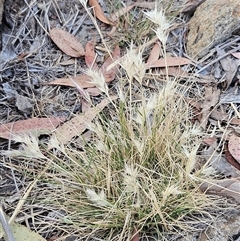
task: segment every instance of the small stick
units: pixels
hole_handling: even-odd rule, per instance
[[[206,65],[196,72],[198,74],[215,63],[219,61],[224,58],[230,54],[236,52],[234,51],[240,50],[240,46],[237,47],[227,52],[221,56],[219,56],[219,57],[208,64]]]
[[[0,207],[0,221],[4,230],[4,231],[6,235],[7,241],[15,241],[15,239],[12,232],[9,224],[5,217],[4,213],[1,206]]]

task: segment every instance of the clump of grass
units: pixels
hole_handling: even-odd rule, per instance
[[[34,202],[57,207],[64,211],[64,217],[60,218],[58,224],[61,229],[70,230],[85,241],[98,236],[98,240],[131,240],[135,232],[150,233],[156,237],[168,232],[179,230],[190,230],[193,221],[187,221],[206,214],[206,210],[213,205],[214,199],[201,192],[199,188],[205,170],[195,170],[198,149],[201,142],[201,130],[191,122],[191,111],[188,104],[184,100],[185,88],[181,87],[175,82],[168,81],[165,85],[159,85],[158,91],[152,92],[142,87],[145,71],[141,53],[133,50],[132,44],[127,54],[120,62],[123,77],[119,77],[119,84],[117,90],[119,101],[112,102],[108,109],[96,117],[93,123],[88,125],[92,133],[91,141],[85,141],[85,145],[80,149],[76,149],[62,145],[52,138],[51,146],[55,148],[39,158],[39,162],[48,164],[48,169],[45,173],[43,182],[49,190],[45,192],[44,200],[37,193]],[[107,86],[97,73],[92,70],[87,72],[100,90],[105,92],[106,98],[112,99]],[[159,26],[156,30],[161,41],[165,44],[167,39],[166,23],[161,30],[160,23],[156,22]]]
[[[34,203],[51,205],[65,211],[58,224],[60,228],[78,235],[85,240],[92,237],[97,237],[101,240],[130,240],[136,231],[141,233],[145,232],[160,236],[167,232],[173,232],[177,230],[190,230],[193,221],[187,222],[187,218],[191,216],[191,220],[207,213],[206,210],[213,205],[214,200],[200,191],[199,186],[206,170],[195,170],[198,149],[201,141],[201,130],[191,122],[192,115],[190,107],[184,100],[186,88],[179,86],[176,81],[160,85],[158,91],[152,92],[141,85],[144,74],[143,66],[139,62],[141,62],[140,53],[134,52],[131,48],[121,62],[123,78],[119,80],[117,91],[119,99],[113,103],[89,125],[92,135],[91,140],[85,142],[84,146],[77,150],[68,146],[64,146],[53,139],[51,145],[55,149],[44,154],[36,146],[39,155],[35,157],[36,166],[49,165],[42,181],[46,187],[44,200],[40,194],[36,193]],[[96,74],[92,73],[91,78],[106,94],[106,98],[111,98],[109,89]],[[22,152],[17,155],[29,157],[25,152],[35,147],[27,142]],[[25,143],[24,138],[20,141]]]

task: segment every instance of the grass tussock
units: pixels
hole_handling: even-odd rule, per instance
[[[106,110],[96,117],[93,123],[89,123],[88,129],[93,133],[90,140],[83,140],[84,144],[81,148],[74,148],[70,146],[64,146],[56,140],[52,139],[51,146],[54,148],[50,151],[38,146],[30,137],[28,145],[23,139],[23,150],[13,154],[20,156],[35,158],[35,165],[44,170],[43,179],[39,180],[45,188],[44,195],[40,192],[36,194],[32,203],[52,206],[59,209],[64,213],[59,219],[58,226],[63,230],[67,230],[71,234],[75,234],[85,240],[94,240],[94,236],[101,240],[131,240],[135,232],[152,234],[152,237],[160,236],[167,232],[179,230],[189,230],[194,223],[198,223],[198,218],[205,215],[207,209],[213,205],[214,200],[198,190],[206,170],[196,169],[197,153],[201,140],[201,130],[191,122],[192,116],[190,107],[184,100],[185,88],[167,78],[166,84],[159,86],[157,91],[151,91],[141,86],[146,72],[141,53],[133,49],[132,44],[125,57],[121,58],[117,91],[118,101],[112,101],[110,91],[102,78],[92,70],[86,71],[100,90],[105,93],[105,97],[110,99],[110,104]],[[171,26],[164,17],[164,11],[159,16],[157,10],[147,13],[147,17],[157,25],[160,25],[153,30],[165,46],[168,34],[167,29]],[[27,172],[33,171],[32,176],[36,175],[36,170],[32,169]],[[166,49],[164,45],[164,54],[166,57]],[[76,140],[75,146],[79,146]],[[160,24],[164,21],[164,26]]]
[[[87,237],[94,235],[103,235],[101,240],[130,240],[135,230],[142,232],[162,233],[179,229],[187,230],[191,227],[191,223],[186,221],[188,216],[202,214],[213,204],[211,199],[199,190],[200,181],[203,176],[202,170],[194,170],[197,152],[200,142],[200,130],[191,124],[191,113],[182,95],[183,91],[178,89],[175,83],[169,82],[156,93],[150,93],[140,87],[139,94],[140,98],[135,100],[130,99],[129,91],[124,91],[119,87],[120,100],[109,107],[105,114],[99,115],[89,127],[93,133],[91,141],[86,142],[83,150],[75,150],[55,144],[55,154],[49,159],[50,165],[45,177],[48,182],[55,183],[56,187],[55,191],[60,193],[53,199],[51,194],[43,201],[56,205],[67,213],[64,219],[69,224],[73,225],[76,231]]]
[[[151,230],[170,230],[176,227],[186,228],[183,219],[186,215],[202,212],[210,204],[204,194],[200,192],[198,178],[202,172],[194,172],[197,151],[199,146],[199,130],[192,125],[189,119],[189,111],[186,104],[179,94],[173,83],[168,83],[160,92],[151,94],[147,99],[143,90],[142,99],[130,102],[130,98],[122,93],[125,98],[109,110],[110,114],[108,117],[103,115],[99,116],[94,124],[90,127],[94,134],[92,141],[87,143],[83,151],[74,151],[70,149],[62,150],[66,158],[62,162],[60,158],[53,160],[55,172],[59,173],[61,183],[65,186],[66,198],[60,197],[62,208],[68,212],[73,223],[83,231],[89,230],[89,232],[100,230],[118,230],[122,237],[130,237],[134,229],[140,230],[147,228]]]

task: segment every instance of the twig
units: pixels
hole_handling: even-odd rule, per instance
[[[15,239],[12,232],[9,224],[8,223],[8,222],[5,217],[3,210],[2,211],[2,207],[0,204],[0,221],[4,230],[4,231],[6,235],[7,241],[15,241]]]
[[[219,57],[208,64],[206,65],[196,72],[196,74],[198,74],[207,68],[219,61],[227,56],[232,53],[237,52],[235,51],[240,50],[240,46],[237,47],[227,52],[221,56],[219,56]]]

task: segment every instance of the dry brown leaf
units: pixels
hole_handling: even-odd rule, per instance
[[[234,198],[239,204],[240,202],[240,179],[238,178],[230,178],[228,179],[221,180],[217,181],[212,181],[212,183],[206,182],[203,183],[200,188],[203,191],[207,193],[213,194],[230,197]]]
[[[81,44],[74,36],[67,32],[61,29],[57,28],[54,28],[49,31],[49,34],[53,42],[66,54],[72,57],[80,57],[85,55],[85,52],[83,47]]]
[[[61,126],[57,128],[55,133],[56,137],[61,143],[65,144],[69,142],[75,136],[81,135],[82,132],[87,129],[87,128],[90,123],[99,113],[105,107],[109,104],[109,100],[107,99],[103,99],[97,106],[89,109],[82,115],[79,115],[73,118],[69,121],[65,123]],[[116,99],[118,98],[114,96],[113,98],[112,96],[112,100]]]
[[[235,160],[239,163],[240,163],[240,137],[239,137],[233,133],[229,138],[228,147],[229,151]]]
[[[95,69],[97,70],[98,68],[97,64],[95,62],[96,58],[96,54],[94,50],[95,48],[95,43],[92,41],[88,41],[85,48],[86,48],[85,55],[85,61],[88,68]]]
[[[84,89],[87,88],[92,88],[97,86],[91,82],[91,78],[87,75],[85,74],[83,75],[75,76],[71,76],[68,78],[59,78],[54,80],[44,84],[47,85],[60,85],[64,86],[75,87],[79,86],[79,87]],[[112,69],[110,70],[104,74],[102,75],[105,77],[106,83],[108,83],[112,81],[115,77],[115,73],[113,68],[113,71]],[[94,92],[96,93],[95,89]],[[91,91],[90,92],[91,94]]]
[[[135,5],[134,3],[133,5],[132,5],[125,7],[122,8],[117,11],[110,16],[110,20],[113,22],[116,22],[119,18],[120,17],[122,16],[131,10]]]
[[[110,25],[114,25],[114,24],[111,20],[106,17],[102,10],[100,5],[99,4],[97,0],[89,0],[89,4],[92,8],[93,6],[94,13],[97,18],[101,21],[105,23]]]
[[[171,66],[179,66],[189,64],[192,62],[188,59],[183,57],[167,57],[166,60],[163,58],[155,61],[151,63],[147,63],[146,66],[146,68],[151,68]]]
[[[234,158],[231,154],[229,150],[228,144],[226,143],[225,142],[224,147],[225,157],[228,162],[229,163],[237,169],[240,170],[240,163],[235,159]]]
[[[0,137],[6,139],[10,139],[15,135],[17,135],[34,131],[40,132],[42,134],[46,133],[46,134],[53,130],[62,122],[66,120],[66,118],[64,117],[51,117],[47,118],[35,118],[23,120],[18,121],[6,124],[1,124],[0,127]]]
[[[214,111],[211,111],[210,117],[215,120],[217,120],[230,123],[230,124],[239,125],[240,125],[240,119],[237,119],[239,118],[234,117],[230,119],[229,120],[229,115],[223,112],[221,112],[217,110],[212,110]]]
[[[149,65],[155,61],[157,61],[159,59],[161,48],[161,44],[158,40],[154,45],[151,51],[148,59],[146,64]]]
[[[101,94],[102,93],[98,88],[94,87],[90,88],[86,88],[85,91],[91,96],[97,96]]]
[[[153,9],[156,7],[156,2],[155,1],[153,2],[137,2],[136,1],[135,6],[142,8],[146,8]]]
[[[239,59],[240,59],[240,52],[235,52],[237,53],[231,53],[233,56]]]
[[[202,121],[201,125],[203,129],[205,129],[207,125],[208,119],[210,115],[212,107],[216,107],[215,106],[219,101],[220,93],[221,91],[215,87],[214,87],[209,86],[205,88],[205,98],[201,106],[202,108]]]
[[[120,49],[118,45],[117,45],[114,50],[111,57],[110,55],[103,64],[100,69],[103,74],[105,77],[107,83],[112,81],[115,77],[117,71],[117,67],[115,64],[112,68],[108,69],[108,67],[112,64],[118,59],[119,59],[121,54],[120,53]]]
[[[84,75],[75,76],[71,76],[68,78],[59,78],[44,84],[49,85],[60,85],[64,86],[77,87],[76,85],[77,85],[81,88],[92,88],[97,86],[91,83],[91,79],[88,75],[84,74]],[[113,64],[119,57],[120,59],[120,50],[119,46],[116,46],[112,54],[112,56],[107,58],[100,69],[100,70],[103,74],[104,77],[107,83],[111,82],[115,77],[117,69],[117,66],[114,66],[108,70],[109,65]],[[94,94],[96,94],[96,92],[97,91],[93,90]]]
[[[223,157],[221,153],[217,152],[216,149],[218,148],[218,144],[217,141],[210,145],[208,149],[203,151],[201,156],[206,160],[213,169],[217,171],[217,172],[229,177],[229,176],[234,177],[239,177],[240,175],[240,171],[237,169],[232,165]]]
[[[72,76],[69,78],[59,78],[44,84],[49,85],[60,85],[65,86],[76,87],[76,84],[83,88],[88,88],[95,87],[95,85],[91,83],[90,84],[91,79],[88,75],[84,74],[85,75]]]
[[[238,68],[238,64],[237,61],[239,60],[234,59],[229,56],[223,57],[225,58],[220,59],[220,63],[222,67],[225,72],[225,76],[224,77],[226,80],[227,84],[226,89],[228,89],[234,78],[237,72]],[[216,47],[217,55],[219,57],[220,57],[226,54],[226,52],[218,47]]]
[[[161,68],[159,71],[161,75],[167,75],[177,77],[177,76],[186,77],[190,75],[185,71],[184,71],[179,67],[167,67],[167,71],[166,68]]]
[[[212,137],[208,137],[203,139],[202,142],[203,143],[209,146],[213,145],[217,140],[218,139],[214,136]]]

